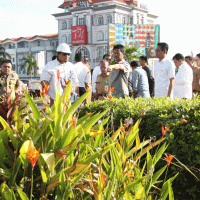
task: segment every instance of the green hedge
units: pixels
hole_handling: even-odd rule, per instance
[[[167,127],[171,126],[169,130],[166,134],[169,144],[167,151],[168,154],[176,155],[177,158],[191,170],[200,179],[200,171],[199,173],[200,165],[200,110],[200,98],[196,97],[191,100],[176,99],[172,100],[171,99],[162,97],[163,98],[147,99],[139,98],[135,100],[127,98],[125,99],[114,99],[109,103],[108,99],[101,101],[96,101],[87,105],[81,110],[80,115],[83,116],[87,112],[97,112],[105,110],[110,104],[111,107],[109,115],[113,116],[109,122],[117,128],[126,118],[131,117],[134,124],[141,115],[145,113],[142,117],[142,120],[140,124],[140,139],[144,138],[148,139],[154,136],[158,139],[162,137],[161,129],[163,124]],[[200,192],[199,182],[188,172],[180,168],[174,167],[172,164],[167,175],[172,175],[178,172],[179,170],[180,174],[173,184],[173,188],[176,198],[181,199],[198,199]]]

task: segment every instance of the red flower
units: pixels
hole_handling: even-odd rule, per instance
[[[77,118],[72,116],[72,123],[74,127],[74,129],[75,129],[77,122]]]
[[[162,137],[164,137],[165,133],[169,130],[171,126],[167,128],[168,127],[165,127],[162,123]]]
[[[114,91],[115,87],[111,87],[109,90],[109,104],[112,98],[112,92]]]
[[[59,82],[60,80],[60,74],[64,72],[65,71],[61,72],[58,70],[57,71],[57,78]]]
[[[36,163],[38,159],[39,153],[41,148],[40,147],[37,151],[35,147],[30,147],[27,153],[26,152],[27,156],[27,157],[31,163],[32,167],[32,171],[33,170]]]
[[[48,91],[48,89],[54,84],[48,85],[47,85],[44,83],[43,82],[44,86],[41,92],[40,92],[42,96],[46,95]]]
[[[176,156],[175,155],[171,155],[171,153],[168,157],[167,154],[165,158],[164,158],[167,162],[167,166],[168,168],[170,164],[172,159]]]

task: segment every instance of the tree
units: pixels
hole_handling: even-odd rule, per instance
[[[6,59],[11,59],[11,57],[6,51],[4,46],[0,45],[0,65],[2,61]]]
[[[138,47],[133,46],[129,47],[126,45],[125,48],[125,57],[127,60],[129,62],[133,60],[138,59],[138,56],[133,53],[138,53]]]
[[[24,62],[22,66],[21,65],[21,69],[27,68],[27,75],[31,75],[30,76],[32,80],[32,70],[34,70],[35,75],[37,72],[37,64],[33,54],[25,54],[25,57],[23,59]]]

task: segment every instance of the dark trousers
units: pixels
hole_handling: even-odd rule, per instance
[[[79,96],[82,96],[85,92],[86,94],[86,91],[84,87],[79,87]]]

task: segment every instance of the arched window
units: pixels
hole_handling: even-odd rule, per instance
[[[67,28],[67,23],[68,22],[64,21],[62,23],[62,30],[66,30]]]
[[[81,48],[77,49],[76,53],[81,52],[83,57],[86,58],[90,59],[90,57],[89,52],[87,48]]]
[[[104,23],[103,16],[99,16],[97,22],[98,25],[103,25]]]
[[[107,24],[112,23],[112,16],[111,15],[107,15],[106,20],[106,22]]]
[[[67,43],[67,36],[66,35],[62,35],[61,42],[62,43]]]
[[[101,31],[99,31],[98,34],[97,38],[99,38],[96,40],[100,41],[103,41],[104,39],[104,33]]]

